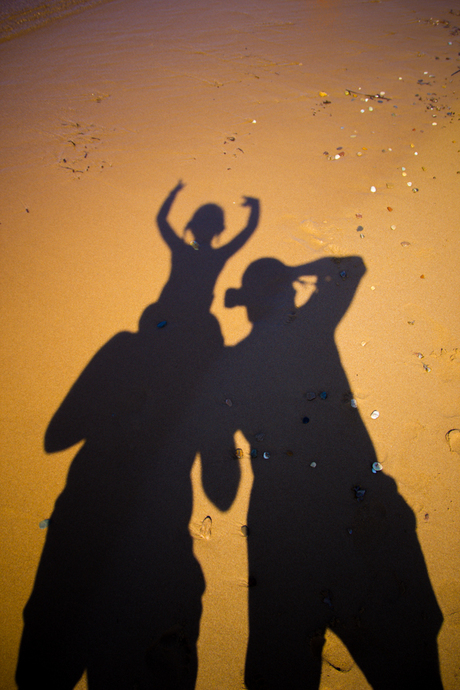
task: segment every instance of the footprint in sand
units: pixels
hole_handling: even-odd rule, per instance
[[[449,446],[451,452],[455,452],[460,454],[460,429],[451,429],[446,435],[446,440]]]
[[[200,534],[202,538],[207,539],[209,539],[211,535],[212,521],[211,517],[207,516],[202,522],[200,530]]]

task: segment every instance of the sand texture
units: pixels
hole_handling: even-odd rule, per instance
[[[294,0],[13,2],[0,12],[1,464],[1,546],[0,689],[30,689],[299,690],[455,690],[460,687],[460,192],[460,4],[409,0]]]

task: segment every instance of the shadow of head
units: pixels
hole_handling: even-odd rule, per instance
[[[249,321],[253,323],[277,313],[278,309],[296,309],[299,305],[295,295],[299,293],[299,286],[310,286],[308,297],[315,294],[323,303],[331,298],[342,311],[347,307],[366,269],[360,256],[351,256],[341,258],[326,258],[298,266],[288,266],[274,258],[262,258],[249,265],[243,276],[241,288],[229,288],[226,293],[225,305],[228,309],[237,306],[246,306]],[[339,295],[336,289],[338,285],[343,288]],[[301,299],[302,304],[309,300]]]
[[[221,207],[215,204],[207,204],[200,207],[195,213],[184,230],[191,230],[196,241],[200,244],[211,244],[212,240],[220,235],[225,228],[223,211]]]

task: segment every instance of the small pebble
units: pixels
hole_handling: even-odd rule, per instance
[[[359,486],[358,485],[352,488],[355,493],[355,498],[356,498],[358,502],[362,501],[365,495],[366,491]]]
[[[306,394],[306,396],[307,400],[311,401],[315,399],[316,399],[316,393],[312,391],[308,391]]]
[[[309,423],[310,420],[309,417],[305,416],[302,420],[302,423],[305,424]]]
[[[374,462],[372,466],[372,472],[375,473],[379,472],[379,471],[383,470],[383,466],[378,462]]]
[[[344,280],[347,278],[347,274],[346,271],[341,271],[340,274],[339,274],[343,281]]]
[[[310,462],[310,466],[313,468],[315,468],[317,466],[316,462],[312,462],[311,464]]]
[[[370,415],[372,419],[377,419],[379,416],[379,411],[375,410],[370,414],[372,415]]]
[[[167,321],[165,320],[163,321],[159,321],[161,322],[157,323],[157,328],[161,329],[162,328],[167,325]]]
[[[351,407],[355,409],[357,409],[358,406],[357,403],[356,399],[352,398],[350,402]]]
[[[252,450],[251,448],[250,454],[251,458],[255,459],[256,458],[258,457],[258,450],[254,448]]]
[[[198,242],[195,240],[194,240],[190,242],[190,246],[195,250],[199,250],[200,246]]]
[[[227,406],[232,407],[232,403],[231,399],[226,399],[225,402]]]
[[[319,397],[323,400],[327,399],[327,392],[323,391],[324,392],[321,392]]]
[[[44,519],[39,523],[39,527],[40,529],[44,529],[48,528],[50,521],[50,519]]]
[[[259,433],[255,435],[255,439],[259,442],[262,442],[264,440],[265,434],[263,433]]]
[[[431,370],[431,369],[428,365],[424,363],[423,366],[424,370],[428,372],[432,371]]]
[[[390,226],[391,231],[392,230],[396,230],[396,224],[395,226],[394,224]]]
[[[416,193],[420,190],[418,188],[414,188],[411,190],[415,193]]]
[[[236,459],[237,458],[242,458],[244,454],[242,449],[238,448],[237,448],[235,452]]]
[[[270,457],[270,453],[266,451],[263,454],[263,458],[265,459],[269,459]]]
[[[247,525],[243,525],[241,528],[241,532],[244,537],[248,537],[249,535],[249,529]]]
[[[406,247],[410,246],[410,243],[406,241],[404,241],[400,243],[402,247]]]
[[[377,191],[375,186],[371,186],[370,190],[373,194],[374,193]]]

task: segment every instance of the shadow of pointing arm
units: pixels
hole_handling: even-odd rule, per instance
[[[131,342],[135,336],[131,333],[124,332],[116,335],[94,356],[72,387],[51,420],[45,434],[44,447],[47,453],[59,452],[68,448],[83,440],[107,430],[108,420],[117,412],[123,397],[120,384],[120,377],[130,359]]]

